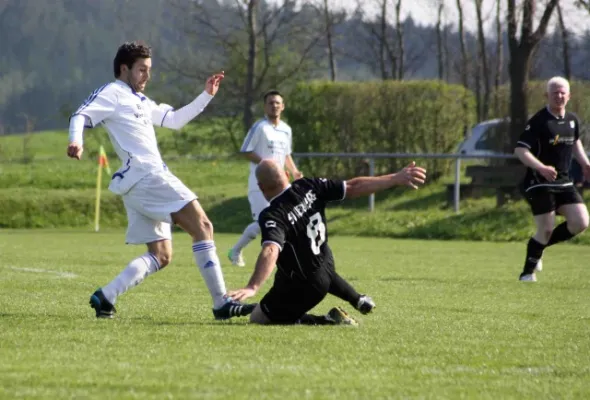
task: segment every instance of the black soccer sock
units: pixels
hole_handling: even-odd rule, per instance
[[[538,262],[542,258],[543,251],[546,246],[540,243],[533,238],[531,238],[527,245],[527,252],[524,267],[521,276],[525,275],[532,274]]]
[[[548,242],[546,247],[568,240],[576,235],[570,232],[567,227],[567,222],[563,222],[554,229]]]
[[[331,319],[327,318],[328,317],[324,315],[320,316],[309,314],[304,314],[297,322],[298,324],[305,325],[334,325],[335,323],[336,322]]]
[[[328,293],[333,295],[351,304],[355,309],[361,296],[346,280],[345,280],[335,271],[331,271],[331,281]]]

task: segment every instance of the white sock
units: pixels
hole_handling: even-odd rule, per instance
[[[253,241],[260,232],[260,228],[258,222],[253,222],[246,227],[243,233],[240,238],[236,244],[233,248],[233,253],[238,253],[252,241]]]
[[[214,241],[210,240],[202,240],[204,241],[195,242],[192,247],[196,263],[213,299],[214,308],[220,308],[226,301],[226,288],[219,259],[216,252]]]
[[[110,303],[114,305],[118,296],[141,283],[146,277],[158,271],[161,268],[159,262],[155,256],[149,252],[148,252],[143,255],[131,261],[123,271],[111,282],[102,288],[102,291],[105,297]]]

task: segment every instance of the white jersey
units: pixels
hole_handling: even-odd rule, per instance
[[[247,135],[241,148],[241,152],[253,152],[263,159],[272,159],[279,164],[280,168],[284,168],[286,157],[292,153],[292,129],[284,122],[280,120],[276,127],[268,119],[263,119],[258,121],[252,126]],[[256,164],[250,162],[250,173],[248,183],[249,191],[258,191],[259,189],[255,175]]]
[[[91,128],[101,124],[105,127],[115,150],[122,163],[122,167],[113,176],[113,183],[117,177],[122,181],[126,178],[121,189],[110,189],[117,193],[122,194],[140,179],[151,172],[161,171],[166,169],[157,145],[155,132],[153,125],[161,126],[166,114],[174,108],[165,104],[158,105],[141,93],[135,91],[127,83],[117,80],[94,91],[73,115],[82,115],[86,117],[87,122],[86,126]]]
[[[159,151],[153,126],[155,124],[161,125],[165,115],[172,107],[164,104],[158,105],[144,95],[135,91],[124,82],[117,80],[94,91],[90,96],[78,109],[73,115],[85,115],[91,124],[87,127],[92,128],[102,123],[108,133],[117,154],[124,166],[131,159],[134,165],[161,168],[163,162]]]

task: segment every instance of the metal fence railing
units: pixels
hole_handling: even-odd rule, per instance
[[[375,159],[392,159],[396,158],[403,159],[455,159],[454,178],[453,207],[457,214],[460,209],[459,204],[460,200],[461,159],[515,159],[516,157],[511,154],[480,155],[458,154],[414,153],[312,153],[294,153],[293,157],[297,159],[306,158],[361,158],[369,161],[369,173],[372,177],[375,172]],[[373,194],[369,196],[369,201],[368,205],[369,211],[373,211],[375,206],[375,196]]]

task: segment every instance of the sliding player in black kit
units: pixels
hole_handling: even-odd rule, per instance
[[[339,324],[358,325],[342,308],[332,308],[327,315],[318,316],[307,313],[329,293],[345,299],[362,312],[362,297],[343,279],[336,273],[332,253],[328,243],[328,233],[325,215],[325,208],[328,202],[366,195],[400,185],[405,185],[415,188],[424,183],[426,171],[412,163],[398,173],[374,177],[358,177],[347,181],[312,178],[302,178],[290,184],[284,172],[273,160],[262,160],[256,170],[256,176],[262,192],[271,204],[259,216],[262,238],[262,248],[253,274],[247,286],[229,293],[234,300],[241,300],[254,296],[262,284],[268,279],[276,264],[277,268],[273,285],[250,316],[250,322],[261,324]]]
[[[536,272],[542,270],[542,256],[545,248],[570,239],[588,228],[589,218],[588,211],[569,174],[572,157],[576,159],[582,168],[585,179],[590,179],[590,164],[579,137],[579,121],[575,114],[567,112],[565,108],[570,97],[570,87],[568,81],[560,77],[554,77],[547,82],[547,94],[548,104],[531,118],[519,139],[515,152],[519,159],[528,167],[522,186],[523,193],[531,208],[537,229],[535,235],[531,237],[527,245],[527,252],[524,267],[518,280],[533,282],[537,281]],[[556,212],[564,217],[566,221],[554,228]]]

